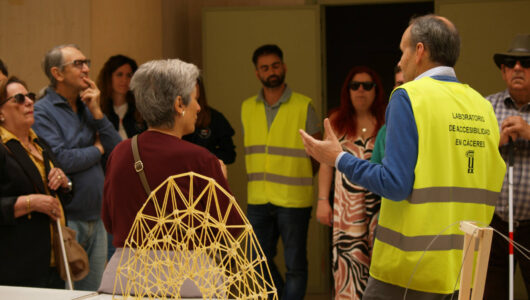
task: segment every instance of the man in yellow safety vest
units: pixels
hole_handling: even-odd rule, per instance
[[[263,87],[258,94],[243,101],[241,114],[244,132],[245,159],[248,182],[248,205],[247,214],[267,259],[280,299],[304,299],[307,282],[307,233],[313,200],[313,176],[318,167],[305,152],[303,144],[298,135],[298,129],[303,128],[316,138],[320,138],[321,134],[319,120],[311,103],[311,99],[301,94],[292,91],[284,82],[286,70],[282,51],[277,45],[264,45],[255,50],[253,58],[257,78],[262,82]],[[276,254],[277,241],[280,235],[284,246],[284,256],[287,269],[285,283],[281,277],[273,260]]]
[[[301,131],[307,152],[322,163],[335,166],[351,180],[383,196],[380,215],[370,268],[370,276],[363,300],[384,299],[409,299],[451,299],[456,289],[462,260],[463,234],[457,227],[461,220],[475,221],[482,225],[490,223],[506,169],[505,164],[498,150],[499,132],[496,118],[490,103],[468,85],[458,82],[453,68],[459,55],[460,39],[456,27],[446,18],[433,15],[427,15],[413,19],[403,35],[400,45],[402,55],[399,65],[403,72],[406,83],[393,91],[386,114],[387,128],[385,156],[381,164],[370,163],[343,152],[329,127],[329,121],[325,119],[326,141],[317,141]]]

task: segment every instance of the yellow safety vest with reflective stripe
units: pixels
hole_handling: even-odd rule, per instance
[[[244,101],[242,105],[242,120],[244,131],[245,160],[248,179],[248,188],[247,192],[249,204],[262,204],[271,203],[277,206],[299,208],[312,206],[313,193],[313,176],[310,158],[306,155],[298,129],[305,129],[308,106],[312,100],[304,95],[293,92],[288,101],[282,103],[269,129],[266,118],[265,105],[262,101],[258,101],[255,96]]]
[[[458,228],[458,223],[463,220],[478,221],[480,225],[489,224],[493,215],[495,202],[501,189],[506,167],[498,149],[499,136],[498,125],[491,104],[469,86],[461,83],[441,81],[428,77],[413,81],[401,86],[408,93],[418,131],[418,155],[415,171],[415,179],[411,195],[403,201],[382,200],[380,216],[373,253],[370,272],[371,276],[380,281],[424,292],[448,294],[458,287],[457,281],[462,261],[463,234]]]

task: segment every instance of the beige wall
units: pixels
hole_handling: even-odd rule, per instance
[[[202,11],[204,7],[292,5],[304,4],[305,0],[118,0],[4,0],[0,0],[0,57],[8,66],[11,74],[15,74],[28,82],[30,90],[37,91],[49,83],[39,65],[45,53],[54,46],[66,43],[74,43],[79,45],[85,55],[92,59],[91,76],[94,80],[105,61],[112,55],[120,53],[133,57],[140,64],[151,59],[164,58],[180,58],[194,63],[202,68]]]
[[[172,45],[167,45],[164,49],[164,55],[168,57],[178,57],[193,63],[202,68],[203,64],[202,53],[202,15],[203,9],[214,7],[234,7],[257,6],[279,6],[302,5],[306,3],[306,0],[176,0],[162,0],[164,19],[164,41],[167,37]]]
[[[162,9],[160,0],[115,0],[111,1],[99,0],[53,0],[49,1],[33,0],[1,0],[0,5],[0,57],[8,66],[10,74],[17,75],[22,79],[26,80],[31,90],[36,91],[49,84],[41,68],[40,64],[45,53],[54,46],[67,43],[74,43],[78,45],[86,56],[92,59],[91,78],[96,78],[103,64],[109,56],[119,53],[129,55],[141,63],[151,59],[162,57]]]
[[[91,77],[96,78],[102,66],[109,57],[116,54],[123,54],[132,57],[140,64],[146,61],[163,57],[163,43],[162,30],[163,26],[162,9],[162,4],[160,0],[91,0],[90,26],[91,30],[90,39],[91,56],[93,63],[91,70]]]
[[[471,85],[485,96],[504,89],[505,84],[501,77],[500,72],[493,61],[493,54],[507,51],[514,36],[518,33],[530,33],[530,0],[513,1],[499,0],[495,1],[489,0],[480,1],[476,0],[437,0],[436,5],[437,13],[447,17],[454,22],[460,33],[462,41],[461,55],[456,67],[457,74],[460,80]]]
[[[0,57],[8,66],[10,75],[16,75],[27,82],[30,90],[37,91],[49,83],[41,68],[41,61],[46,51],[56,45],[67,43],[76,43],[85,51],[86,55],[90,56],[91,35],[90,2],[82,0],[58,0],[52,1],[30,0],[13,0],[7,1],[1,0],[0,5]]]

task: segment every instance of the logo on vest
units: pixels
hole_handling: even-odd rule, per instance
[[[474,150],[470,150],[465,153],[467,154],[465,154],[468,159],[468,171],[466,171],[470,174],[474,173]]]
[[[202,139],[206,139],[210,138],[211,134],[211,132],[210,128],[204,128],[199,130],[199,137]]]

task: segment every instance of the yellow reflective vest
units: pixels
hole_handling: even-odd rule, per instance
[[[465,84],[437,80],[427,77],[400,86],[408,92],[418,132],[418,155],[415,171],[415,179],[411,196],[401,201],[383,199],[373,252],[370,271],[371,276],[381,281],[406,288],[432,293],[450,294],[456,286],[462,261],[463,233],[459,230],[458,223],[463,220],[475,221],[484,226],[489,224],[493,215],[495,202],[501,189],[506,167],[498,149],[499,134],[497,121],[490,103],[474,90]]]
[[[247,195],[248,204],[262,204],[271,203],[277,206],[299,208],[311,206],[313,197],[312,169],[310,159],[305,152],[298,130],[305,129],[308,109],[311,99],[303,95],[293,92],[290,98],[280,105],[279,109],[269,129],[267,124],[265,108],[265,103],[255,96],[245,100],[242,105],[242,121],[244,129],[244,138],[246,169],[248,178]]]

